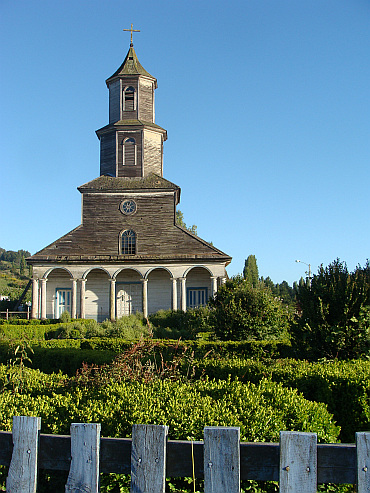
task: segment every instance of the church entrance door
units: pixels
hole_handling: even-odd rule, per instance
[[[117,317],[119,318],[123,316],[133,314],[137,312],[142,312],[143,309],[142,304],[142,283],[117,283]]]
[[[56,292],[56,318],[59,318],[62,314],[63,312],[67,311],[71,314],[71,289],[57,289]]]

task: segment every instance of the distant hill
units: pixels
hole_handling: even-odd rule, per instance
[[[0,296],[9,297],[10,303],[6,301],[0,301],[0,310],[3,310],[7,308],[12,309],[12,307],[22,294],[32,274],[32,268],[26,265],[25,259],[31,255],[27,250],[18,250],[17,252],[0,248]],[[31,293],[29,290],[24,301],[31,301]]]

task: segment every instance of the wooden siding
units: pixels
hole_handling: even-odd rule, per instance
[[[144,177],[152,173],[162,176],[162,135],[156,132],[144,129],[144,135]]]
[[[120,106],[121,108],[120,96],[121,92],[120,87],[120,80],[116,80],[109,85],[109,123],[115,123],[121,119]]]
[[[94,319],[100,322],[109,318],[110,285],[108,275],[104,271],[96,269],[89,273],[87,277],[85,296],[85,317]]]
[[[119,255],[119,237],[121,232],[128,229],[134,230],[137,237],[137,256],[154,258],[158,257],[167,258],[185,258],[198,255],[203,257],[225,260],[227,256],[178,227],[174,223],[175,208],[173,192],[156,193],[140,193],[139,189],[136,193],[111,193],[107,194],[93,193],[84,193],[83,208],[83,225],[77,228],[68,234],[68,245],[64,237],[43,250],[33,257],[36,261],[37,257],[71,255],[87,256],[104,255],[115,256]],[[135,200],[138,209],[132,216],[126,216],[120,212],[120,203],[128,197]],[[122,261],[128,261],[135,260],[135,255],[122,256]]]
[[[116,176],[116,134],[117,133],[113,132],[108,134],[102,135],[100,139],[100,175],[105,175]]]
[[[148,314],[154,313],[161,309],[167,310],[172,308],[172,282],[169,274],[166,270],[162,269],[156,269],[150,273],[148,277]]]
[[[139,94],[138,111],[139,119],[149,122],[154,122],[153,107],[153,99],[154,95],[153,82],[142,78],[140,78],[139,83]]]

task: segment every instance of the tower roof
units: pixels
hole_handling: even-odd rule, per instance
[[[122,64],[113,75],[106,80],[107,85],[113,79],[117,77],[131,75],[142,75],[150,78],[156,81],[156,78],[152,76],[149,72],[146,71],[140,63],[134,50],[133,45],[130,45],[130,48]]]

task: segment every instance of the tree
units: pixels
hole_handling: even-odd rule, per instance
[[[257,265],[257,261],[255,255],[249,255],[247,259],[245,261],[245,265],[243,271],[243,275],[245,280],[246,279],[252,286],[256,287],[258,285],[259,279],[258,269]]]
[[[26,256],[22,255],[19,266],[19,269],[20,275],[24,275],[25,274],[26,266],[26,262],[25,257]]]
[[[370,303],[370,265],[368,260],[365,267],[358,266],[352,273],[348,271],[346,264],[337,259],[324,268],[322,264],[311,280],[311,286],[307,283],[302,283],[298,286],[297,297],[301,312],[300,316],[294,328],[294,335],[297,344],[302,350],[315,357],[344,358],[354,358],[370,352],[370,327],[369,323]]]
[[[189,227],[185,223],[183,214],[180,210],[176,210],[176,223],[183,228],[187,230],[193,234],[197,236],[197,226],[195,225],[191,225],[193,226]]]
[[[212,322],[216,335],[222,340],[255,340],[283,338],[287,336],[291,315],[290,309],[274,296],[270,290],[261,283],[254,287],[246,280],[240,276],[236,276],[221,286],[213,299],[209,303],[212,308]]]

